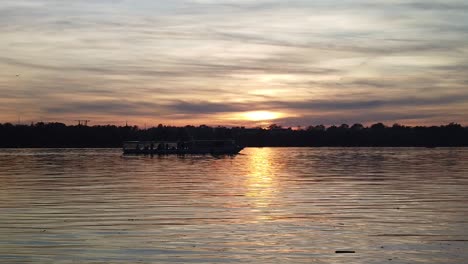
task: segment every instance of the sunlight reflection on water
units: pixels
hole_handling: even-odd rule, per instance
[[[275,199],[275,194],[278,190],[277,181],[273,172],[274,168],[272,162],[273,162],[272,155],[272,150],[267,148],[257,149],[254,155],[249,155],[248,160],[248,172],[245,184],[247,191],[245,194],[252,202],[252,208],[254,211],[260,208],[268,208]],[[260,210],[259,216],[258,214],[259,219],[263,219],[267,220],[269,219],[266,215],[262,215]]]
[[[40,149],[0,150],[0,263],[214,263],[237,262],[260,263],[463,263],[468,257],[468,149],[380,148],[247,148],[239,155],[231,157],[191,156],[122,156],[119,149]],[[356,254],[335,254],[335,250],[354,250]]]

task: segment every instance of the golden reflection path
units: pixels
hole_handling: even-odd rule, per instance
[[[272,220],[272,209],[276,203],[278,191],[279,191],[279,182],[276,175],[277,171],[279,168],[274,160],[274,151],[269,148],[258,148],[250,150],[249,159],[247,163],[248,171],[245,182],[246,191],[245,195],[249,200],[252,211],[258,214],[257,220]]]

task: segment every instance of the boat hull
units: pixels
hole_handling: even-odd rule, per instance
[[[214,149],[161,149],[163,150],[156,149],[150,150],[152,149],[124,149],[123,152],[126,155],[198,155],[210,154],[213,155],[234,155],[239,153],[244,147],[234,147],[236,148]]]

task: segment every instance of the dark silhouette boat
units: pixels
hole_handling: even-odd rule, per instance
[[[123,154],[161,155],[175,154],[179,155],[192,154],[201,154],[224,155],[231,155],[238,154],[244,147],[237,145],[234,140],[192,140],[188,141],[179,141],[175,142],[171,141],[127,141],[123,143]]]

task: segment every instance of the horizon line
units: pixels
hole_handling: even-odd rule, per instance
[[[336,127],[339,128],[345,125],[349,128],[355,125],[360,125],[364,128],[369,128],[375,125],[381,124],[388,128],[396,126],[413,128],[416,127],[440,127],[454,125],[458,125],[465,128],[468,128],[468,124],[465,124],[456,122],[452,122],[437,124],[426,125],[422,124],[416,125],[408,125],[396,122],[389,125],[384,122],[379,121],[379,122],[350,123],[332,124],[314,124],[290,126],[285,126],[279,123],[274,122],[262,125],[232,125],[210,124],[198,124],[174,125],[161,123],[154,125],[142,124],[144,125],[131,124],[131,122],[125,122],[125,125],[121,125],[110,123],[99,123],[91,125],[87,124],[81,124],[77,123],[73,124],[56,121],[40,121],[38,122],[22,122],[18,123],[8,122],[0,122],[0,125],[5,125],[9,124],[15,126],[33,126],[42,123],[46,125],[51,124],[62,124],[68,127],[78,126],[93,127],[105,126],[126,127],[136,127],[139,129],[147,129],[156,128],[160,126],[167,127],[176,127],[180,128],[189,127],[197,127],[226,128],[262,129],[281,129],[304,130],[311,127],[317,127],[322,126],[326,128]]]

